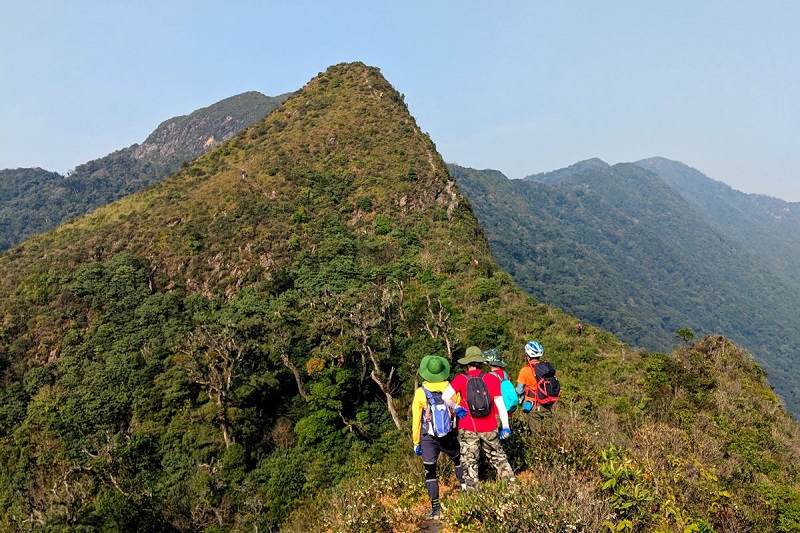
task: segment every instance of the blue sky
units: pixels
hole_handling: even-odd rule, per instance
[[[37,166],[62,173],[77,165],[142,141],[163,121],[251,89],[271,96],[298,89],[333,63],[360,61],[378,68],[403,95],[421,128],[429,133],[446,161],[480,169],[495,168],[513,179],[559,168],[596,156],[611,164],[657,156],[681,161],[736,189],[800,202],[800,1],[760,1],[537,0],[496,2],[416,0],[396,2],[141,0],[132,3],[115,0],[6,0],[0,24],[0,168]]]

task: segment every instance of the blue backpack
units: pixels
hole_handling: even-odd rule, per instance
[[[510,380],[510,378],[507,372],[503,370],[503,375],[498,375],[495,371],[491,372],[501,380],[501,391],[504,403],[508,413],[513,413],[519,404],[519,398],[513,383]]]
[[[453,430],[454,426],[450,409],[442,399],[442,392],[432,392],[423,387],[427,400],[427,407],[424,413],[423,424],[423,431],[435,437],[443,437]]]

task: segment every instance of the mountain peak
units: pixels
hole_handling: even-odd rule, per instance
[[[571,178],[577,175],[598,170],[610,168],[610,165],[598,158],[591,158],[576,163],[565,168],[543,173],[528,176],[522,179],[547,184],[554,184],[562,182],[564,179]]]
[[[377,68],[357,62],[334,65],[311,80],[272,115],[245,134],[260,150],[265,156],[243,161],[258,176],[272,175],[289,179],[298,172],[320,172],[333,174],[350,182],[363,194],[371,194],[377,185],[387,188],[395,194],[386,195],[386,190],[374,195],[376,200],[388,201],[398,208],[408,209],[433,200],[446,201],[442,193],[451,180],[444,164],[427,134],[423,133],[409,113],[402,96],[386,80]],[[282,154],[271,149],[277,144],[292,152]],[[368,163],[358,161],[357,155],[366,153]],[[450,192],[447,202],[458,202]]]
[[[265,116],[272,110],[289,97],[290,93],[272,97],[268,97],[256,91],[249,91],[222,100],[204,108],[198,109],[187,115],[174,117],[161,123],[147,138],[141,145],[135,147],[132,153],[134,159],[148,161],[169,161],[178,162],[193,159],[208,150],[230,139],[246,127]]]
[[[608,168],[610,165],[604,161],[598,158],[588,158],[590,159],[583,160],[571,165],[567,168],[571,168],[580,170],[584,169],[589,170],[600,168]]]
[[[367,235],[375,232],[376,219],[385,221],[423,211],[425,217],[442,218],[452,225],[467,223],[477,235],[483,234],[428,135],[420,130],[399,93],[384,78],[378,69],[359,63],[341,63],[321,72],[268,116],[187,165],[182,170],[154,187],[119,200],[42,237],[22,244],[43,254],[57,242],[73,251],[70,255],[79,263],[89,257],[106,258],[123,250],[150,259],[168,287],[189,275],[188,288],[209,293],[241,286],[255,268],[269,278],[292,261],[297,249],[313,249],[317,233],[308,229],[308,223],[321,227],[335,219]],[[472,244],[480,249],[469,253],[488,260],[490,256],[484,239]],[[246,254],[231,232],[247,234]],[[437,270],[446,258],[436,257]]]

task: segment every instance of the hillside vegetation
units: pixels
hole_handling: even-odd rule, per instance
[[[800,320],[800,312],[795,303],[800,296],[800,289],[767,265],[773,262],[731,233],[727,235],[709,222],[707,213],[677,191],[690,187],[674,187],[657,175],[634,164],[609,165],[599,160],[589,160],[558,171],[513,181],[495,171],[479,171],[451,165],[450,170],[473,205],[499,263],[528,293],[614,333],[626,343],[651,350],[669,351],[677,331],[688,327],[698,335],[721,334],[752,351],[792,413],[800,413],[800,368],[794,356],[800,348],[800,335],[794,325]],[[773,241],[775,257],[782,255],[780,245]],[[751,222],[752,231],[766,231],[764,227]]]
[[[261,119],[288,98],[288,94],[270,98],[256,92],[248,92],[225,99],[211,106],[165,121],[141,144],[135,144],[79,166],[64,176],[38,168],[0,169],[0,250],[5,250],[32,235],[55,228],[60,224],[141,189],[164,178],[178,169],[183,162],[191,160],[236,135],[246,127]]]
[[[270,115],[157,184],[26,241],[0,256],[0,531],[246,532],[255,531],[416,531],[426,502],[421,464],[411,451],[409,409],[421,357],[436,353],[454,360],[471,344],[500,348],[515,373],[522,363],[521,345],[528,339],[541,340],[564,385],[553,431],[533,438],[516,422],[507,449],[521,481],[510,488],[488,481],[477,494],[446,493],[444,523],[449,531],[794,531],[800,522],[800,434],[758,368],[744,353],[722,337],[707,337],[670,355],[630,351],[611,334],[591,327],[576,336],[574,318],[526,296],[495,263],[482,229],[430,139],[418,127],[399,94],[376,69],[357,63],[336,65],[321,73]]]

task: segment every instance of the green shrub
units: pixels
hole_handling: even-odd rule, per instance
[[[646,471],[622,450],[613,446],[600,454],[599,472],[601,476],[600,491],[607,497],[610,504],[617,514],[634,522],[645,521],[649,518],[649,506],[654,500],[652,488],[649,484],[646,475]]]
[[[383,215],[377,215],[375,222],[375,230],[376,234],[380,235],[384,235],[388,234],[391,230],[392,226],[391,222],[389,218]]]
[[[759,491],[763,496],[767,504],[775,514],[777,519],[775,531],[779,533],[787,533],[800,531],[800,491],[792,488],[784,487],[772,487],[764,485],[759,487]]]

